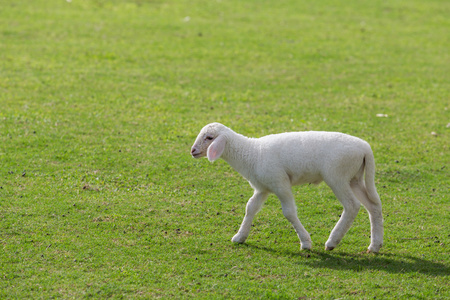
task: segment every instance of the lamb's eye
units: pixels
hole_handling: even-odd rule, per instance
[[[213,140],[213,137],[209,136],[207,136],[206,139],[209,140]]]

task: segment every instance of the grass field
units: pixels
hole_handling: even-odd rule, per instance
[[[255,299],[450,299],[450,178],[449,173],[450,95],[450,2],[442,0],[343,1],[131,0],[12,1],[0,0],[0,299],[98,298]],[[370,142],[377,162],[376,182],[383,204],[385,223],[385,243],[379,255],[366,254],[370,232],[368,216],[364,208],[337,249],[327,253],[323,246],[343,209],[326,185],[294,187],[300,219],[313,238],[313,251],[301,251],[296,234],[282,214],[279,201],[272,195],[256,218],[249,240],[241,245],[230,243],[243,218],[246,200],[252,195],[252,187],[223,161],[192,160],[188,152],[201,127],[216,120],[243,134],[255,137],[286,131],[315,130],[340,131],[360,137]]]

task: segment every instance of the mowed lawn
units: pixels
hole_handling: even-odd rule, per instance
[[[450,299],[450,50],[450,2],[442,0],[381,1],[213,0],[124,0],[12,1],[0,0],[0,299],[160,298],[178,299]],[[294,230],[282,214],[279,200],[272,195],[256,218],[246,244],[233,244],[230,240],[240,226],[252,188],[223,161],[192,160],[188,152],[202,126],[218,121],[247,136],[258,137],[278,132],[312,130],[338,131],[361,137],[371,144],[377,164],[376,184],[383,203],[385,242],[379,255],[365,253],[370,241],[370,225],[367,212],[362,208],[350,231],[334,251],[324,251],[324,244],[342,212],[342,207],[326,184],[295,187],[299,218],[312,236],[313,251],[302,251]]]

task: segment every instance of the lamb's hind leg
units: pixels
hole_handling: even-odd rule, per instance
[[[328,240],[325,245],[325,250],[333,250],[339,243],[347,232],[351,226],[359,211],[360,207],[360,203],[354,194],[351,188],[349,183],[345,182],[341,182],[336,184],[329,184],[337,198],[343,206],[344,210],[338,222],[335,226],[330,235]]]
[[[300,240],[302,249],[311,249],[312,245],[310,235],[303,226],[298,218],[297,213],[296,205],[295,204],[295,200],[292,193],[291,188],[286,188],[275,192],[281,203],[284,216],[287,218],[294,228]]]
[[[371,225],[371,243],[367,249],[371,252],[378,252],[382,246],[383,242],[383,222],[381,202],[379,198],[372,200],[368,197],[366,190],[362,182],[357,180],[352,180],[351,184],[350,184],[353,191],[357,197],[367,210],[368,211]]]
[[[261,208],[268,196],[268,193],[264,192],[255,191],[253,196],[249,200],[246,206],[246,213],[242,223],[239,230],[237,234],[232,237],[232,242],[240,243],[244,243],[248,236],[250,231],[252,222],[255,215]]]

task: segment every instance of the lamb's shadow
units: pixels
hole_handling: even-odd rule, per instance
[[[418,273],[437,276],[449,276],[450,272],[449,265],[430,260],[409,255],[396,255],[387,253],[383,254],[357,253],[348,253],[319,250],[293,252],[291,251],[278,251],[275,249],[249,244],[244,244],[251,248],[268,252],[274,255],[281,255],[297,259],[303,264],[318,268],[325,268],[343,270],[351,270],[356,272],[360,271],[375,270],[393,273]]]

